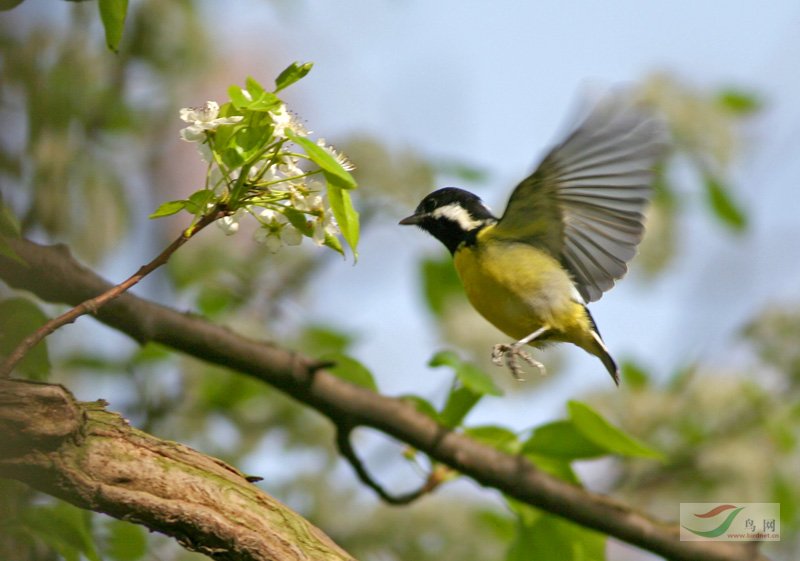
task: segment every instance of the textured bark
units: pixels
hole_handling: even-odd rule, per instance
[[[353,559],[301,516],[254,486],[235,468],[175,442],[161,440],[132,427],[117,414],[107,411],[103,402],[78,403],[63,386],[0,379],[0,476],[15,479],[81,507],[145,525],[149,528],[174,537],[185,547],[222,560],[253,561],[344,561]]]
[[[544,473],[523,457],[508,455],[441,426],[406,402],[380,395],[348,383],[327,372],[311,359],[295,352],[244,337],[192,315],[181,313],[126,293],[97,311],[96,318],[142,343],[153,341],[212,363],[231,368],[272,385],[328,417],[340,428],[367,426],[381,431],[474,479],[483,485],[497,489],[516,499],[676,561],[764,561],[754,543],[714,542],[681,542],[677,525],[659,521],[612,498],[587,491]],[[75,261],[63,247],[46,247],[23,240],[7,240],[17,253],[25,259],[27,267],[0,256],[0,277],[13,286],[31,291],[45,300],[75,305],[108,289],[110,284]]]

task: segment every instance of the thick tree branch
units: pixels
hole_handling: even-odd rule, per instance
[[[186,547],[220,560],[257,561],[354,561],[351,557],[306,520],[251,484],[242,473],[219,460],[205,456],[181,444],[161,440],[130,427],[119,415],[106,411],[103,402],[79,403],[63,386],[4,379],[0,379],[0,462],[0,477],[13,478],[81,507],[139,523],[176,538]]]
[[[543,473],[523,457],[507,455],[443,427],[405,402],[376,394],[345,382],[322,369],[307,357],[269,344],[248,339],[189,314],[183,314],[127,294],[97,311],[98,319],[141,342],[154,341],[210,362],[228,367],[259,379],[283,391],[341,424],[368,426],[382,431],[483,484],[497,489],[519,500],[674,560],[733,561],[765,560],[753,545],[728,542],[680,542],[677,526],[659,522],[613,499],[584,490]],[[14,287],[30,290],[45,300],[72,304],[80,302],[107,289],[108,283],[73,260],[63,248],[44,247],[27,241],[9,240],[15,251],[29,263],[26,267],[0,257],[0,277]]]

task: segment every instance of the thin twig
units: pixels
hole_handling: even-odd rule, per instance
[[[372,477],[353,449],[350,438],[354,427],[338,425],[336,435],[337,446],[341,454],[351,465],[362,482],[373,490],[386,502],[393,505],[403,505],[408,504],[433,491],[442,482],[435,476],[436,472],[431,473],[424,484],[417,490],[399,495],[394,495],[390,493]]]
[[[115,299],[135,285],[148,275],[161,266],[167,263],[172,254],[202,229],[227,213],[225,209],[216,207],[197,222],[185,230],[153,260],[141,267],[129,278],[97,296],[83,302],[57,317],[50,320],[20,342],[0,366],[0,378],[8,378],[15,366],[24,358],[27,353],[46,337],[62,326],[73,322],[83,315],[96,313],[98,309]]]

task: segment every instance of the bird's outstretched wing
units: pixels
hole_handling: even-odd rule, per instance
[[[518,185],[511,196],[504,214],[496,226],[494,234],[499,237],[523,241],[541,248],[557,258],[571,274],[578,290],[586,302],[595,301],[627,272],[627,263],[634,255],[643,234],[643,211],[649,199],[654,167],[667,148],[666,128],[661,121],[636,107],[629,95],[618,92],[600,102],[565,140],[550,151],[532,175]]]

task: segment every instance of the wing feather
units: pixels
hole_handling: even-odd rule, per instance
[[[522,181],[513,192],[503,216],[495,227],[495,236],[527,242],[541,248],[557,258],[571,274],[578,290],[587,302],[596,300],[627,272],[627,263],[635,254],[643,233],[644,210],[649,201],[654,167],[667,149],[666,130],[662,122],[636,107],[629,95],[618,92],[597,105],[564,141],[551,150],[531,176]]]

